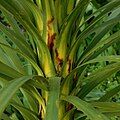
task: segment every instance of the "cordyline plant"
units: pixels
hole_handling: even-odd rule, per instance
[[[1,19],[0,28],[0,94],[0,118],[4,120],[70,120],[110,120],[111,117],[116,116],[120,116],[120,103],[109,102],[111,98],[120,91],[120,85],[101,95],[96,99],[88,99],[88,95],[93,91],[95,91],[97,86],[107,79],[113,74],[120,70],[120,55],[109,55],[103,56],[102,53],[120,40],[120,31],[111,32],[114,27],[120,23],[120,0],[114,0],[102,7],[93,0],[21,0],[0,0]],[[86,75],[88,66],[91,66],[98,62],[103,62],[108,60],[109,64],[102,67],[89,75]]]

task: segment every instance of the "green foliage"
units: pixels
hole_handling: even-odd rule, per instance
[[[119,74],[120,66],[120,52],[119,48],[120,42],[120,0],[105,0],[101,2],[100,0],[0,0],[0,74],[0,119],[7,120],[74,120],[112,120],[119,119],[120,113],[119,96],[120,86],[120,72]],[[117,99],[115,103],[113,99]]]

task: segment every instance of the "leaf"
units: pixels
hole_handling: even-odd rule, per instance
[[[23,75],[14,69],[5,64],[0,61],[0,73],[4,74],[12,78],[21,77]],[[12,71],[12,72],[11,73],[11,71]]]
[[[79,64],[84,61],[85,62],[92,59],[96,57],[103,52],[109,47],[118,41],[119,41],[120,35],[120,31],[117,32],[113,34],[109,37],[106,39],[104,39],[97,43],[98,44],[89,51],[88,52],[79,62]]]
[[[82,100],[75,96],[65,96],[67,97],[62,97],[62,100],[64,100],[74,105],[77,109],[81,111],[86,115],[87,115],[88,118],[92,120],[110,120],[105,116],[99,111],[98,111],[94,108],[88,103]]]
[[[40,76],[36,76],[35,79],[28,82],[27,83],[28,85],[33,86],[40,89],[47,91],[49,91],[49,82],[47,81],[48,80]]]
[[[8,81],[1,77],[0,78],[0,83],[1,87],[4,87],[7,83]]]
[[[33,60],[27,56],[23,53],[21,52],[17,49],[11,47],[5,44],[1,43],[0,44],[1,45],[7,48],[8,49],[9,49],[19,54],[29,61],[36,70],[36,71],[39,73],[37,74],[42,76],[43,75],[42,71],[38,65],[37,66],[36,62],[33,61],[35,60]]]
[[[112,55],[108,56],[100,56],[94,59],[90,60],[89,61],[82,64],[81,66],[86,65],[91,63],[102,62],[106,61],[113,62],[120,62],[120,55]]]
[[[46,44],[43,40],[41,35],[40,34],[38,30],[35,26],[31,20],[30,15],[28,10],[29,10],[31,9],[27,7],[31,5],[29,2],[30,1],[24,2],[25,1],[23,0],[19,1],[9,0],[9,2],[5,0],[1,0],[0,2],[0,6],[1,10],[2,8],[11,13],[15,19],[19,21],[20,22],[23,27],[24,25],[25,30],[29,32],[32,36],[36,45],[37,49],[37,53],[41,67],[47,77],[55,76],[56,75],[55,70],[52,59],[51,60],[51,55],[47,45]],[[40,73],[39,75],[41,75]],[[24,3],[24,6],[23,4]]]
[[[75,111],[75,108],[72,109],[65,113],[65,114],[61,120],[65,120],[70,119]]]
[[[1,95],[0,100],[0,104],[1,102],[0,107],[0,116],[1,116],[3,112],[9,103],[9,102],[18,89],[27,81],[33,78],[33,76],[25,76],[23,77],[22,77],[15,79],[11,81],[5,86],[0,90],[0,97]]]
[[[23,100],[24,106],[32,111],[35,111],[33,112],[38,113],[38,109],[39,111],[38,107],[39,109],[37,101],[35,98],[36,97],[34,97],[30,94],[28,93],[30,92],[26,92],[28,91],[22,88],[20,88],[21,91],[23,95]]]
[[[1,51],[0,55],[1,61],[12,67],[17,70],[24,74],[26,73],[24,67],[23,69],[22,62],[20,60],[20,59],[17,54],[17,53],[12,51],[12,50],[9,49],[9,51],[6,47],[2,46],[1,47]],[[3,43],[9,46],[9,44],[6,40],[5,36],[1,35],[0,38],[1,43]]]
[[[62,85],[61,90],[65,90],[62,92],[67,95],[68,95],[71,83],[71,82],[73,79],[74,74],[82,69],[82,68],[91,63],[102,62],[106,61],[113,62],[120,62],[120,56],[118,55],[113,55],[109,56],[101,56],[96,58],[92,60],[89,60],[89,61],[82,64],[77,67],[71,71],[71,72],[64,80],[61,85],[61,87]],[[79,80],[78,79],[77,85],[79,84]],[[77,87],[75,88],[77,91]],[[78,86],[79,89],[78,90],[80,89]]]
[[[15,113],[14,113],[10,116],[11,120],[19,120]]]
[[[27,90],[28,93],[32,95],[31,96],[35,97],[37,100],[39,104],[40,107],[41,105],[44,113],[42,114],[45,115],[46,111],[46,109],[45,102],[43,98],[39,93],[35,87],[26,85],[27,86],[22,87],[26,90]],[[43,116],[42,115],[42,117],[43,117]]]
[[[73,9],[73,11],[69,14],[71,15],[67,16],[66,21],[65,19],[63,26],[62,24],[61,32],[59,38],[59,40],[57,44],[57,48],[60,59],[65,60],[67,51],[67,43],[70,41],[70,38],[72,34],[72,30],[75,30],[70,28],[73,28],[73,23],[75,22],[79,15],[80,12],[81,14],[81,15],[79,19],[80,22],[85,12],[85,8],[86,10],[88,3],[89,5],[89,0],[82,0],[80,1],[79,1],[75,9]],[[62,48],[66,48],[66,49],[62,49]]]
[[[101,30],[99,30],[99,31],[95,36],[91,42],[88,46],[86,50],[83,52],[78,61],[83,61],[80,59],[84,59],[87,55],[86,54],[90,53],[92,48],[93,50],[96,45],[104,36],[114,25],[110,25],[112,26],[109,26],[101,28]]]
[[[120,103],[108,102],[94,102],[90,103],[90,104],[95,107],[103,113],[109,116],[120,116]]]
[[[9,116],[8,115],[3,113],[2,116],[2,120],[11,120]]]
[[[120,85],[118,85],[118,86],[112,89],[102,96],[98,101],[102,102],[109,101],[109,99],[115,95],[119,92],[120,92]]]
[[[24,39],[19,35],[17,35],[14,31],[9,29],[6,27],[1,23],[0,24],[0,28],[2,29],[2,33],[3,31],[10,39],[11,40],[15,43],[18,48],[19,49],[25,54],[34,60],[35,56],[34,54],[33,56],[33,51],[30,49],[27,48],[31,48],[27,46],[29,45],[26,45],[26,43]],[[32,52],[32,56],[31,54]]]
[[[112,64],[111,64],[101,69],[100,69],[92,74],[86,78],[85,77],[84,81],[88,81],[89,79],[89,82],[82,86],[83,87],[79,90],[81,91],[77,90],[79,91],[78,96],[83,99],[86,95],[90,92],[98,85],[109,77],[116,72],[119,71],[120,67],[120,63],[114,63]],[[76,87],[75,89],[77,89]],[[78,87],[79,89],[79,86]]]
[[[24,107],[19,105],[19,104],[14,101],[11,101],[10,104],[19,111],[25,120],[39,120],[38,115],[34,112]]]
[[[86,38],[91,34],[95,32],[95,34],[97,30],[98,31],[102,28],[104,27],[113,25],[119,22],[120,20],[120,16],[119,18],[120,15],[118,15],[111,19],[107,21],[106,21],[98,26],[96,27],[97,24],[100,19],[101,21],[101,17],[105,16],[104,15],[105,13],[106,15],[106,11],[102,16],[99,16],[94,22],[89,25],[91,26],[89,26],[80,34],[78,36],[76,39],[76,40],[72,46],[71,47],[68,53],[70,54],[68,55],[72,58],[76,52],[80,44],[83,43],[83,42],[85,39]],[[111,9],[115,9],[112,5],[111,7],[110,5]],[[116,9],[118,5],[118,4],[115,3]],[[118,3],[120,2],[116,0],[115,2],[119,2]],[[108,8],[110,7],[106,8],[106,9],[110,9]]]

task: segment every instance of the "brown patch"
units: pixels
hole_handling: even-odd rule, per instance
[[[71,69],[71,60],[69,58],[68,63],[68,73],[70,73]]]
[[[51,36],[50,33],[48,33],[48,46],[51,52],[53,50],[55,37],[56,37],[56,33],[53,33]]]
[[[74,78],[75,83],[78,79],[77,75],[75,73]]]
[[[67,109],[66,107],[67,111],[68,111],[72,109],[73,107],[73,105],[72,104],[68,104]]]
[[[48,41],[47,45],[48,43],[48,47],[50,51],[51,53],[52,51],[54,46],[54,42],[56,35],[56,33],[54,33],[53,34],[52,29],[50,24],[54,21],[54,17],[51,17],[51,19],[47,21],[47,25],[48,29],[47,28],[48,32]]]
[[[56,57],[57,62],[60,67],[62,67],[63,63],[63,60],[59,58],[58,52],[57,49],[55,49]]]
[[[57,65],[57,69],[59,73],[60,71],[60,70],[63,64],[63,60],[59,58],[59,55],[57,49],[55,49],[56,57]]]

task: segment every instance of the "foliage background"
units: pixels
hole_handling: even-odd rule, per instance
[[[38,88],[37,89],[38,92],[44,95],[41,97],[45,97],[46,94],[42,93],[40,89],[42,87],[42,89],[47,89],[47,82],[46,80],[45,87],[43,83],[39,83],[41,86],[37,86],[37,82],[36,84],[32,81],[33,82],[28,82],[22,87],[23,89],[18,90],[16,96],[14,96],[13,101],[11,101],[9,106],[5,109],[3,116],[6,120],[8,119],[8,115],[11,119],[21,119],[19,120],[25,119],[25,118],[29,120],[30,119],[29,114],[33,115],[31,119],[31,120],[43,116],[40,114],[42,114],[41,110],[39,115],[37,112],[37,116],[36,114],[36,110],[38,113],[38,99],[35,98],[39,98],[37,92],[36,93],[33,86],[33,90],[29,87],[33,85]],[[93,102],[95,102],[105,94],[120,85],[120,72],[115,73],[110,77],[108,76],[106,81],[101,84],[98,86],[88,94],[85,98],[80,98],[88,102],[92,102],[93,106],[97,107],[100,105],[101,105],[104,112],[103,105],[98,103],[98,106]],[[104,70],[102,69],[108,65],[110,65],[115,62],[110,62],[106,60],[100,60],[100,62],[94,63],[90,63],[86,69],[82,76],[84,78],[82,79],[88,78],[88,81],[90,76],[96,72],[100,69]],[[88,6],[84,16],[85,18],[86,19],[101,7],[113,0],[92,0],[91,4]],[[21,65],[17,64],[20,69],[22,72],[27,72],[28,75],[36,75],[36,70],[31,66],[30,62],[20,55],[17,55],[21,62],[20,64]],[[120,54],[120,50],[119,48],[120,44],[119,40],[118,42],[113,44],[103,52],[98,57],[114,55],[112,58],[113,61],[113,57],[118,55],[118,58]],[[95,33],[88,35],[89,36],[85,39],[80,47],[75,60],[79,61],[79,58],[82,54],[89,46],[91,42],[94,39]],[[68,110],[67,111],[68,113],[72,111],[73,110],[75,111],[74,112],[72,118],[73,119],[77,120],[81,120],[88,119],[82,112],[77,109],[73,109],[75,108],[70,104],[66,103],[65,107],[64,105],[63,107]],[[29,44],[35,52],[37,52],[36,45],[37,47],[36,43],[34,46],[34,42],[32,36],[28,34],[28,33],[24,27],[21,23],[17,21],[17,24],[15,27],[13,23],[13,28],[18,29],[16,26],[18,25],[20,29],[23,32],[26,39]],[[0,22],[6,26],[6,29],[3,30],[7,33],[5,30],[7,29],[8,30],[10,26],[9,23],[10,22],[12,23],[9,18],[10,18],[9,14],[5,15],[1,12],[0,13]],[[120,23],[118,22],[112,29],[109,33],[104,36],[103,35],[103,40],[111,35],[112,35],[120,30]],[[4,33],[2,28],[1,31],[1,40],[3,39],[9,43],[9,44],[12,48],[16,48],[15,44],[8,38],[11,36],[7,37]],[[40,60],[36,61],[36,62],[40,68],[43,67],[42,69],[45,69],[45,77],[50,77],[54,72],[50,74],[49,75],[49,71],[46,70],[47,67],[43,65],[45,65],[44,61],[44,57],[43,60],[40,64],[39,61]],[[111,97],[110,100],[106,100],[104,101],[113,102],[119,102],[120,98],[119,90],[117,94]],[[94,19],[92,16],[78,32],[78,36],[86,27],[88,27]],[[1,78],[3,77],[8,80],[9,79],[10,80],[13,79],[7,76],[10,76],[15,77],[15,79],[17,75],[12,73],[8,71],[8,75],[4,75],[0,73]],[[5,60],[7,56],[2,55],[3,50],[1,53],[1,60],[9,64],[6,62],[10,62],[11,67],[13,62],[9,61],[4,61]],[[33,55],[32,57],[32,52],[28,51],[25,51],[25,49],[21,49],[21,47],[19,47],[20,49],[32,58],[34,59]],[[103,18],[98,25],[100,24],[108,18],[111,14],[111,12],[107,13],[107,17],[103,17]],[[73,98],[74,99],[68,97],[69,102],[76,104],[75,103],[75,101],[80,100]],[[69,92],[72,92],[73,89],[76,85],[76,81],[74,84],[73,81]],[[62,78],[64,81],[64,79],[68,73],[63,69],[64,72],[61,74],[63,74]],[[14,99],[19,101],[19,103],[23,102],[24,106],[19,106],[14,100]],[[37,25],[35,20],[39,19],[35,19],[32,15],[31,17],[36,28]],[[2,49],[6,50],[7,52],[6,51],[7,54],[12,56],[12,51],[8,51],[3,47]],[[117,117],[117,115],[111,118],[113,120],[117,119],[120,120],[119,115]],[[50,84],[52,84],[56,86],[58,86],[59,83],[50,82]],[[34,93],[35,92],[33,99],[29,90]],[[22,71],[20,66],[24,66],[25,70],[26,71]],[[1,79],[3,86],[1,86],[1,89],[4,85],[4,79]],[[100,71],[96,80],[98,79],[100,74],[103,71]],[[53,87],[52,89],[57,90],[57,87]],[[86,82],[82,85],[89,83],[89,81]],[[15,81],[21,81],[23,80],[19,79]],[[27,78],[23,78],[24,80],[30,78],[29,77]],[[74,66],[77,62],[75,61],[76,62],[72,65]],[[41,100],[46,100],[46,97]],[[74,32],[74,25],[72,33],[73,32]],[[65,94],[68,92],[65,88],[64,90],[67,91]],[[70,120],[70,115],[69,118],[66,120]],[[60,31],[62,27],[60,27],[59,30]],[[38,80],[40,79],[38,78],[34,78]],[[26,116],[24,116],[24,111],[25,113]],[[52,110],[48,108],[48,105],[47,108],[52,111]],[[51,69],[53,68],[50,65]],[[44,78],[39,78],[43,79],[44,82]],[[67,101],[67,99],[63,98],[64,99]],[[107,112],[111,111],[107,109],[108,110]],[[52,46],[48,46],[49,48]],[[50,52],[51,54],[51,50],[50,48]],[[71,102],[71,100],[75,100],[73,101]],[[40,100],[40,104],[42,103]],[[64,109],[60,110],[64,113],[62,110]],[[47,120],[51,119],[47,118]],[[70,44],[69,42],[68,47]],[[34,64],[33,60],[32,63]],[[55,117],[54,120],[56,120]],[[3,10],[5,13],[4,9]],[[5,58],[2,57],[4,56]],[[84,92],[83,95],[84,97]],[[118,106],[119,108],[119,103]],[[112,106],[111,104],[110,107]],[[84,106],[83,109],[84,111]],[[92,107],[87,107],[90,108]],[[118,113],[119,114],[119,110]]]

